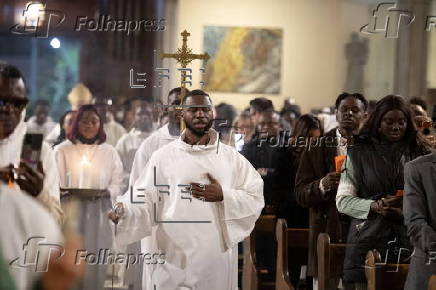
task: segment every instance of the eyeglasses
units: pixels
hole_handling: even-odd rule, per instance
[[[9,98],[0,98],[0,107],[4,107],[16,110],[22,110],[28,103],[28,99]]]

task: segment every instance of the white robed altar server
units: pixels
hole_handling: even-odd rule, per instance
[[[204,91],[196,90],[188,94],[184,101],[185,105],[196,106],[183,109],[183,118],[187,127],[184,134],[177,140],[161,148],[153,154],[144,171],[135,184],[133,199],[139,203],[121,202],[117,204],[119,211],[111,213],[111,218],[117,223],[117,239],[129,243],[150,235],[151,244],[148,250],[152,253],[164,253],[166,258],[164,264],[144,265],[149,268],[144,272],[143,289],[162,289],[167,290],[182,289],[237,290],[237,244],[251,233],[264,205],[263,192],[263,182],[260,176],[247,160],[232,147],[219,143],[217,134],[211,127],[213,118],[212,104],[208,95]],[[192,190],[186,190],[187,186],[192,186]]]
[[[117,143],[115,147],[120,157],[123,164],[124,172],[124,177],[125,189],[127,189],[128,184],[131,171],[135,155],[142,142],[150,135],[153,129],[152,108],[150,104],[144,100],[140,100],[141,102],[135,112],[133,127],[127,134],[123,135]]]
[[[86,250],[91,254],[98,254],[100,250],[109,249],[113,254],[113,226],[107,218],[107,213],[112,209],[112,201],[121,194],[122,180],[122,163],[114,147],[104,142],[105,136],[102,122],[94,105],[83,105],[78,111],[70,135],[67,140],[55,147],[55,153],[60,175],[61,188],[86,189],[98,189],[107,196],[96,195],[91,197],[80,197],[80,208],[78,225],[79,231],[83,236]],[[89,265],[82,283],[78,289],[103,289],[108,264],[101,265]]]
[[[180,101],[181,87],[175,87],[169,93],[167,103],[170,107],[164,109],[168,116],[168,123],[164,125],[148,137],[142,142],[135,155],[130,176],[129,186],[133,186],[144,170],[153,153],[165,145],[179,138],[180,134],[180,110],[176,110],[173,106],[180,105]],[[185,89],[187,93],[190,90]]]
[[[180,110],[176,110],[174,107],[180,105],[181,99],[180,100],[181,88],[179,87],[171,89],[168,95],[167,104],[172,105],[163,109],[163,111],[168,115],[168,123],[164,125],[141,142],[136,151],[131,165],[129,170],[130,173],[128,183],[127,193],[122,197],[124,202],[130,202],[130,187],[133,186],[136,181],[144,170],[153,153],[165,145],[179,138],[180,134]],[[133,283],[133,287],[135,290],[141,288],[142,274],[142,263],[130,266],[130,267],[126,276],[126,283]],[[133,148],[126,143],[131,143],[131,145],[136,145],[131,141],[136,141],[140,138],[128,138],[131,140],[125,140],[122,137],[117,145],[117,149],[123,162],[124,167],[129,166],[129,160],[127,150],[122,148],[125,146],[131,148]],[[140,242],[129,245],[128,251],[139,252],[149,252],[150,244],[151,244],[150,237],[145,237]],[[143,268],[143,271],[146,272],[147,268]]]

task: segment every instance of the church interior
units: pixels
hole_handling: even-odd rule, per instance
[[[436,0],[427,0],[113,0],[1,0],[0,5],[0,218],[0,290],[54,289],[117,290],[253,290],[334,289],[357,290],[436,289]]]

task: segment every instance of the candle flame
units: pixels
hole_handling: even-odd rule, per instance
[[[8,182],[8,187],[14,189],[15,188],[15,184],[13,180],[11,179],[9,179]]]

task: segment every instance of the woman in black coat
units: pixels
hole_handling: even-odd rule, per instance
[[[337,210],[352,217],[347,243],[351,245],[347,247],[344,265],[344,281],[356,289],[366,289],[366,281],[364,273],[365,258],[368,251],[376,248],[387,261],[396,262],[399,257],[401,262],[406,261],[412,252],[410,243],[406,233],[402,212],[402,192],[404,188],[404,163],[429,152],[430,146],[426,140],[417,131],[413,121],[413,114],[405,100],[399,96],[389,95],[378,102],[374,111],[369,117],[353,144],[348,150],[347,157],[343,169],[336,199]]]

